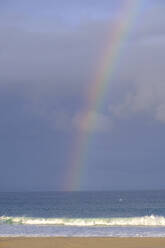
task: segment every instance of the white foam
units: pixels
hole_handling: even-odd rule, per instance
[[[64,226],[42,225],[15,225],[1,224],[0,227],[0,237],[26,237],[24,236],[31,237],[85,237],[165,237],[165,227],[131,227],[133,226],[125,227],[97,227],[93,226],[91,227],[69,226]]]
[[[156,216],[153,215],[149,216],[138,217],[118,218],[39,218],[21,217],[1,216],[0,219],[0,224],[13,224],[34,225],[54,225],[75,226],[165,226],[165,217],[161,216]]]

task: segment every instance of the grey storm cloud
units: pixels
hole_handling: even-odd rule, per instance
[[[123,91],[122,97],[120,99],[118,103],[110,105],[109,108],[110,112],[114,114],[118,118],[130,118],[130,116],[140,112],[149,113],[153,119],[164,122],[165,118],[164,105],[165,107],[165,89],[164,85],[165,73],[164,69],[165,59],[165,27],[164,25],[165,21],[164,12],[165,8],[159,8],[152,9],[141,21],[141,25],[138,26],[137,30],[136,35],[132,34],[132,43],[130,39],[129,44],[126,44],[125,51],[125,57],[123,56],[122,60],[119,67],[120,67],[118,75],[116,76],[116,80],[119,82],[117,87],[120,88],[121,84],[125,84],[127,90]],[[126,62],[124,65],[124,61]]]
[[[25,110],[38,115],[49,122],[52,127],[59,129],[70,129],[78,127],[75,123],[75,117],[83,114],[74,112],[77,111],[82,111],[71,106],[71,110],[68,109],[67,101],[72,98],[72,102],[77,101],[74,105],[80,105],[79,100],[87,95],[89,81],[92,79],[95,67],[99,58],[99,54],[105,42],[103,38],[108,34],[107,25],[105,21],[100,22],[96,21],[90,21],[92,22],[82,24],[75,30],[58,30],[54,32],[33,32],[14,27],[1,28],[0,32],[2,38],[0,42],[1,53],[0,62],[0,74],[1,84],[20,85],[26,100],[28,104],[25,105]],[[109,119],[102,114],[97,113],[98,122],[101,126],[97,125],[96,130],[102,130],[102,127],[108,125]],[[57,105],[61,105],[61,102],[65,106],[59,109]]]
[[[6,17],[2,14],[0,29],[1,38],[0,43],[0,80],[2,85],[6,84],[19,85],[22,90],[27,103],[25,106],[25,111],[31,111],[49,122],[52,127],[64,129],[69,126],[76,127],[83,114],[84,109],[83,105],[87,104],[86,97],[90,83],[98,67],[101,56],[107,43],[107,38],[112,33],[113,25],[109,20],[89,20],[83,21],[75,27],[61,26],[57,27],[52,31],[42,31],[30,30],[25,27],[20,27],[18,24],[23,17],[10,17],[6,24]],[[165,97],[164,82],[165,74],[164,70],[165,50],[165,26],[164,7],[158,5],[158,7],[148,10],[141,18],[140,22],[130,28],[128,37],[123,46],[124,53],[120,58],[119,64],[116,68],[116,72],[115,79],[110,82],[112,88],[121,93],[121,97],[114,103],[109,101],[109,112],[103,113],[96,113],[98,121],[107,131],[106,125],[121,118],[130,116],[137,112],[150,112],[154,119],[165,122]],[[98,125],[98,130],[103,130]],[[108,98],[111,99],[112,92]],[[68,103],[73,99],[70,105]]]
[[[84,181],[80,189],[111,189],[164,188],[164,153],[165,139],[164,135],[165,113],[165,89],[164,85],[165,73],[165,6],[164,1],[146,1],[141,7],[137,16],[130,24],[124,39],[121,39],[121,49],[117,54],[114,74],[110,76],[98,109],[89,109],[89,89],[95,87],[94,79],[99,69],[101,58],[109,44],[110,38],[113,33],[114,24],[120,13],[120,1],[97,0],[79,1],[38,1],[8,0],[10,1],[0,1],[0,155],[0,190],[57,190],[62,188],[66,178],[65,172],[69,169],[75,155],[77,146],[84,157]],[[80,147],[81,143],[85,143],[86,147]],[[57,8],[51,7],[54,2]],[[81,137],[85,139],[81,142]]]

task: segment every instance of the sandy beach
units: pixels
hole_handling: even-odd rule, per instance
[[[3,237],[5,238],[0,238],[0,248],[30,248],[28,247],[35,248],[77,248],[89,248],[110,248],[108,247],[117,248],[164,248],[165,246],[165,238],[67,238],[63,237],[47,238],[29,238],[17,237],[13,238],[7,237]]]

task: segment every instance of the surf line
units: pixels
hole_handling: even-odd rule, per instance
[[[104,50],[100,59],[98,67],[91,83],[90,84],[87,95],[87,106],[82,115],[79,121],[80,126],[76,141],[73,147],[72,152],[71,163],[69,160],[69,165],[67,173],[65,188],[64,190],[71,191],[77,190],[81,189],[81,182],[83,182],[84,170],[86,166],[85,160],[88,153],[92,130],[94,130],[97,123],[97,113],[101,108],[105,93],[108,86],[111,82],[114,76],[115,70],[121,54],[123,45],[134,25],[134,20],[138,14],[141,0],[123,0],[120,16],[116,21],[110,31],[109,36],[107,42],[107,46]]]

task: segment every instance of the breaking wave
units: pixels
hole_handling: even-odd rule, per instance
[[[41,218],[21,217],[17,217],[1,216],[0,219],[0,224],[12,224],[33,225],[54,225],[75,226],[165,226],[165,217],[161,216],[157,216],[151,215],[152,216],[135,217],[119,218],[121,217],[115,218]]]

